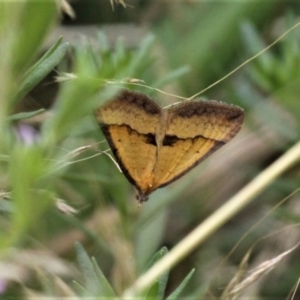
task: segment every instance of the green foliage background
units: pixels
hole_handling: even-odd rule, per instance
[[[43,46],[47,36],[59,23],[59,7],[56,1],[29,1],[0,2],[0,229],[0,292],[4,297],[65,296],[117,298],[147,269],[162,257],[197,225],[290,147],[299,140],[299,114],[300,44],[298,27],[275,46],[227,79],[206,92],[205,97],[239,105],[245,109],[246,117],[244,128],[237,138],[179,181],[154,193],[146,204],[139,208],[134,198],[134,190],[107,155],[103,154],[107,146],[94,118],[93,111],[114,95],[121,84],[110,84],[130,77],[141,79],[149,86],[188,97],[207,87],[265,47],[298,21],[300,6],[297,2],[267,1],[166,1],[159,4],[146,1],[130,3],[134,6],[125,8],[116,4],[113,12],[109,2],[87,1],[84,5],[87,23],[92,10],[99,10],[98,22],[136,22],[148,30],[135,48],[129,49],[120,38],[113,46],[108,43],[108,37],[99,31],[97,39],[90,43],[82,39],[71,45],[61,37],[45,52]],[[224,226],[143,294],[141,299],[176,299],[179,295],[193,299],[206,298],[209,285],[210,296],[219,297],[225,287],[237,271],[239,263],[249,248],[257,242],[250,262],[251,266],[271,258],[292,247],[299,241],[298,227],[287,227],[299,222],[299,197],[297,192],[262,222],[257,224],[277,203],[299,187],[299,168],[296,166],[269,187],[248,207]],[[299,276],[296,250],[270,274],[259,279],[255,289],[245,290],[244,295],[265,298],[287,296]],[[33,90],[55,68],[66,80],[58,84],[52,79],[39,87],[46,95],[55,86],[58,90],[50,110],[37,102]],[[143,87],[127,84],[122,85],[157,97],[162,105],[178,101]],[[247,235],[228,259],[227,254],[255,223],[257,227]],[[42,116],[37,124],[28,123],[28,118]],[[77,209],[77,214],[64,212],[71,207]],[[225,263],[217,266],[225,258]]]

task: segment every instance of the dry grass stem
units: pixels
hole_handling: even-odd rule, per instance
[[[220,298],[220,300],[223,300],[228,299],[228,296],[231,292],[242,280],[242,279],[247,271],[248,267],[248,262],[250,257],[251,251],[252,250],[249,250],[244,257],[241,263],[240,264],[239,268],[235,275],[225,289]]]
[[[236,299],[246,288],[259,279],[259,278],[267,273],[273,269],[278,263],[282,261],[282,259],[298,247],[298,245],[296,245],[296,246],[289,250],[285,252],[270,260],[266,261],[262,263],[251,271],[250,270],[250,275],[234,287],[232,289],[228,294],[226,298],[221,298],[224,299],[229,300]]]
[[[75,11],[73,9],[69,3],[68,0],[57,0],[57,4],[61,12],[67,14],[71,19],[75,19],[76,15]]]

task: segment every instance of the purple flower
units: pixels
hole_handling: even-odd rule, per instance
[[[17,126],[17,134],[20,139],[23,143],[27,145],[31,145],[39,139],[39,132],[32,126],[28,124],[24,123],[19,123]]]
[[[4,293],[6,289],[7,285],[7,281],[5,279],[1,279],[0,277],[0,295]]]

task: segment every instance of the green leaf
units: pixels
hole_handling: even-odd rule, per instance
[[[163,299],[169,275],[169,272],[165,272],[162,276],[159,277],[158,281],[155,282],[150,288],[149,293],[151,290],[155,291],[156,291],[156,295],[155,298],[158,300],[159,300]],[[162,247],[153,257],[150,262],[148,266],[148,270],[151,267],[158,261],[168,253],[168,249],[166,247]],[[156,285],[158,285],[158,287],[157,291],[156,290]]]
[[[15,59],[13,68],[17,75],[26,68],[36,53],[45,38],[48,31],[55,20],[58,12],[57,10],[56,1],[50,0],[46,0],[42,1],[17,1],[12,5],[15,5],[15,9],[19,10],[18,20],[14,20],[15,24],[14,29],[15,29],[16,41],[14,45],[14,55]]]
[[[157,299],[159,291],[159,283],[157,282],[155,282],[150,288],[148,291],[148,292],[144,299],[147,300],[152,300]]]
[[[51,56],[61,44],[63,39],[62,37],[59,37],[55,43],[46,51],[42,57],[29,68],[25,72],[23,76],[23,78],[27,77],[29,74],[33,72],[33,70],[37,69],[37,68],[43,61]]]
[[[92,263],[94,267],[94,269],[99,281],[99,285],[100,285],[103,292],[103,296],[112,298],[116,297],[116,295],[113,290],[113,289],[109,283],[101,270],[98,265],[94,257],[92,259]]]
[[[168,281],[169,276],[169,272],[164,273],[162,276],[160,276],[158,280],[159,286],[159,288],[157,296],[157,300],[162,300],[164,298],[166,286]]]
[[[98,31],[97,33],[97,37],[98,43],[101,47],[101,51],[104,52],[109,51],[110,48],[108,42],[106,35],[101,31]]]
[[[150,50],[150,49],[153,45],[154,41],[154,36],[152,35],[147,35],[145,39],[144,38],[138,50],[135,54],[134,58],[131,63],[131,64],[128,69],[128,73],[131,74],[140,66],[143,65],[143,60],[144,62],[149,54]]]
[[[68,49],[69,45],[68,43],[61,44],[61,39],[59,39],[43,56],[40,60],[31,67],[26,73],[21,83],[20,82],[20,87],[16,94],[14,95],[13,104],[20,100],[29,92],[48,74],[52,71],[54,67],[58,65],[65,55]]]
[[[76,290],[77,294],[83,295],[81,296],[87,295],[89,294],[88,290],[84,288],[81,284],[76,281],[73,281],[74,289]]]
[[[17,121],[27,119],[33,117],[42,113],[46,110],[45,109],[41,109],[36,111],[30,112],[19,113],[9,116],[8,119],[10,121]]]
[[[93,296],[98,296],[100,295],[100,291],[98,278],[96,272],[95,272],[93,264],[90,259],[86,252],[80,243],[76,242],[75,244],[75,248],[77,256],[77,258],[80,268],[81,271],[85,281],[86,287],[90,294],[88,295]]]
[[[190,71],[190,67],[188,66],[183,66],[171,72],[165,76],[163,76],[154,83],[153,84],[154,87],[159,88],[164,86],[175,81],[176,80],[186,74]]]
[[[116,42],[115,50],[113,54],[113,62],[115,66],[121,65],[122,61],[124,61],[125,58],[127,53],[126,52],[126,51],[123,38],[121,37],[122,38],[118,38]]]
[[[8,163],[8,174],[10,181],[10,188],[12,192],[12,199],[15,211],[12,215],[10,229],[10,234],[7,234],[7,229],[1,228],[0,231],[0,247],[16,243],[27,231],[29,229],[36,225],[41,216],[53,201],[51,190],[51,182],[48,177],[44,175],[48,172],[48,162],[44,158],[43,153],[37,145],[24,145],[21,143],[16,143],[15,147],[10,149],[10,157]]]
[[[172,294],[167,297],[166,300],[176,300],[180,294],[186,286],[190,280],[195,271],[195,269],[192,269],[190,272],[184,279],[181,283],[175,290]]]
[[[151,259],[146,269],[148,270],[149,269],[158,261],[164,256],[168,253],[168,249],[166,247],[162,247],[158,252],[154,254],[154,255]]]
[[[244,22],[241,27],[242,35],[243,39],[248,51],[251,55],[255,55],[261,51],[266,47],[266,45],[261,37],[252,24],[248,22]],[[271,71],[275,60],[272,54],[268,51],[257,57],[257,62],[260,66],[264,72],[270,74]]]

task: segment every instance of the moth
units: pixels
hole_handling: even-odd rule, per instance
[[[95,111],[95,116],[120,167],[129,182],[135,186],[137,193],[136,199],[141,203],[147,201],[149,196],[152,192],[173,182],[181,177],[233,138],[240,131],[244,118],[244,110],[236,106],[212,100],[188,100],[164,109],[153,100],[144,94],[128,90],[122,90],[116,97]]]

